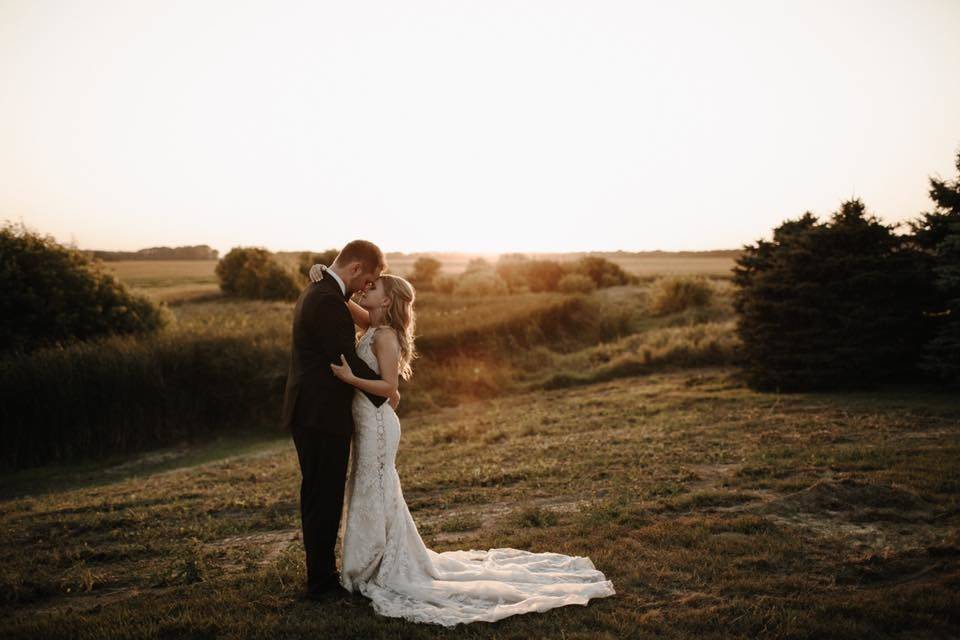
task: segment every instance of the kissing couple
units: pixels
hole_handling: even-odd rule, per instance
[[[369,600],[376,614],[450,627],[477,621],[494,621],[510,616],[575,604],[586,605],[590,599],[615,595],[614,587],[587,557],[505,548],[436,552],[426,547],[406,504],[395,462],[402,430],[397,416],[399,379],[410,380],[415,357],[415,289],[406,279],[386,272],[385,256],[375,244],[357,239],[344,246],[330,266],[313,265],[310,280],[297,301],[293,316],[291,361],[284,395],[283,426],[292,434],[301,470],[300,507],[307,576],[306,598],[320,600],[332,595],[360,594]],[[338,536],[341,540],[340,569],[338,573],[335,551]]]

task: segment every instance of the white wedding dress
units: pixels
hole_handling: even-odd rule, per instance
[[[615,595],[613,586],[588,558],[547,552],[537,553],[512,548],[435,552],[425,547],[405,502],[395,464],[400,437],[400,422],[389,402],[377,409],[362,392],[356,391],[352,407],[355,426],[344,498],[344,511],[341,523],[342,549],[340,582],[349,592],[359,592],[371,600],[374,610],[381,615],[447,626],[478,621],[495,621],[509,616],[574,604],[585,605],[592,598]],[[380,370],[371,347],[375,326],[364,333],[357,346],[357,353],[375,372]]]

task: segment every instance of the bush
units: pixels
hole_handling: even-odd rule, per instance
[[[500,254],[495,268],[498,275],[506,282],[509,289],[512,292],[520,291],[525,289],[529,291],[529,287],[526,277],[525,269],[530,260],[525,254],[517,253]]]
[[[496,267],[496,273],[504,281],[511,292],[539,292],[556,291],[560,280],[566,273],[564,267],[554,260],[536,259],[531,259],[524,254],[514,253],[500,255]]]
[[[414,262],[409,280],[418,291],[431,291],[434,285],[434,281],[439,274],[442,265],[440,261],[430,257],[421,257]]]
[[[238,247],[233,249],[218,262],[215,271],[220,281],[220,289],[228,295],[254,299],[272,299],[295,300],[299,295],[300,289],[292,274],[279,263],[267,249]]]
[[[44,346],[61,345],[75,341],[116,334],[144,334],[156,331],[168,322],[168,312],[145,297],[131,293],[111,275],[102,271],[99,263],[91,261],[80,252],[61,246],[52,238],[29,231],[25,226],[6,223],[0,230],[0,352],[29,351]]]
[[[523,267],[522,272],[530,291],[535,292],[557,291],[560,279],[566,274],[566,270],[558,262],[551,260],[530,260]]]
[[[917,357],[929,333],[921,311],[929,301],[931,285],[925,275],[923,256],[909,246],[909,237],[897,235],[874,217],[866,215],[863,203],[857,199],[844,202],[828,223],[819,223],[809,211],[796,220],[787,220],[774,231],[773,240],[746,246],[734,269],[734,307],[739,313],[737,331],[743,343],[747,381],[753,388],[791,390],[869,387],[882,381],[911,380],[916,374]]]
[[[679,312],[689,308],[707,306],[713,298],[713,289],[709,281],[705,277],[682,276],[658,278],[651,286],[648,308],[649,312],[654,315],[664,315]]]
[[[586,256],[577,261],[572,269],[576,272],[585,274],[593,280],[597,288],[602,288],[630,284],[636,280],[628,274],[617,264],[605,258],[594,256]]]
[[[439,293],[449,294],[453,293],[458,281],[456,277],[449,275],[438,275],[433,281],[433,289]]]
[[[311,267],[315,264],[322,264],[330,267],[340,251],[336,249],[329,249],[321,253],[302,252],[299,257],[297,265],[301,283],[305,285],[309,282],[309,272]]]
[[[505,282],[492,270],[475,270],[463,274],[457,281],[453,290],[453,295],[476,296],[495,295],[506,294],[508,290]]]
[[[596,286],[593,280],[589,277],[583,274],[575,273],[570,273],[563,276],[558,283],[558,290],[565,293],[588,293],[594,290]]]

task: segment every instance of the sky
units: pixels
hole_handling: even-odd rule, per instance
[[[263,246],[275,251],[336,248],[355,238],[370,239],[386,251],[524,252],[733,249],[765,237],[782,221],[810,210],[824,219],[848,197],[861,197],[870,212],[893,224],[930,209],[928,177],[955,178],[954,159],[960,148],[960,0],[655,1],[543,0],[294,2],[282,0],[0,0],[0,216],[85,249],[133,250],[160,245]]]

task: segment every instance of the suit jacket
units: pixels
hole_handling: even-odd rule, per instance
[[[299,297],[294,310],[292,337],[292,355],[285,389],[282,420],[285,429],[292,432],[295,427],[345,435],[353,434],[352,403],[355,387],[335,378],[329,364],[339,364],[341,352],[357,377],[374,380],[382,379],[355,352],[355,326],[346,303],[346,298],[333,278],[326,277],[306,286]],[[381,406],[388,398],[364,392],[375,406]]]

